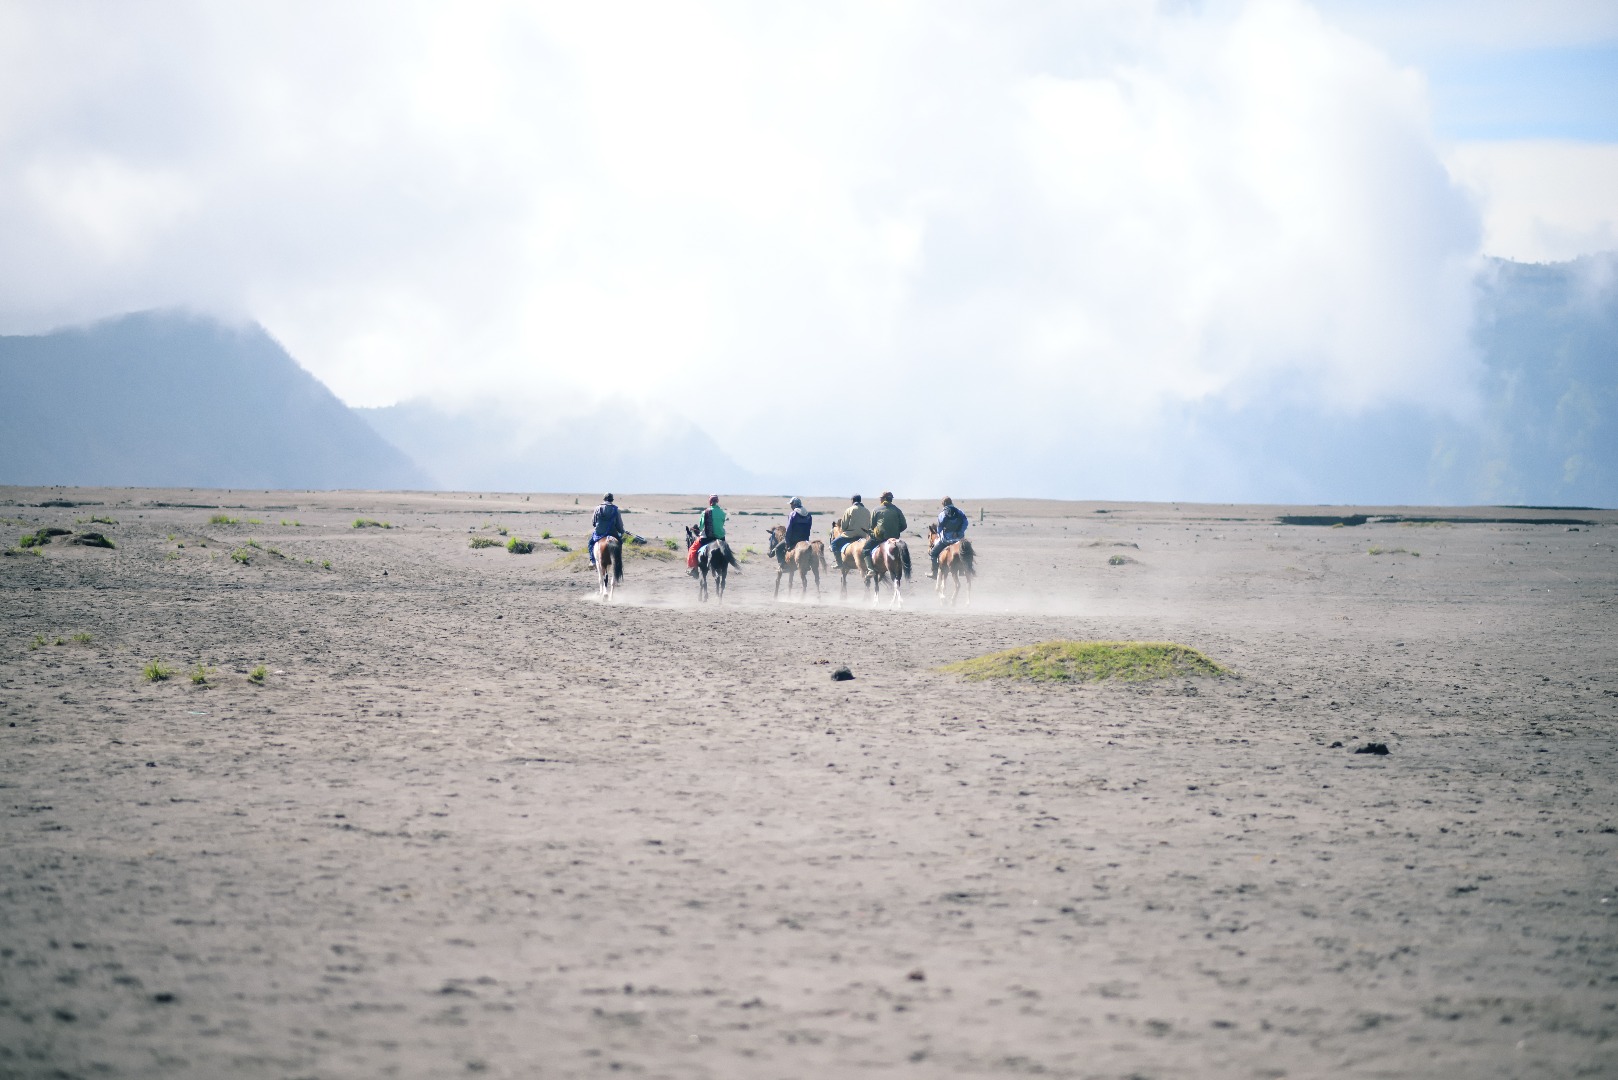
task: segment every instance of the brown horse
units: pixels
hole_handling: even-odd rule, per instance
[[[618,538],[609,536],[596,541],[594,551],[600,586],[600,597],[603,603],[612,601],[616,584],[622,579],[623,573],[621,543]]]
[[[971,541],[963,539],[945,547],[939,554],[937,578],[935,584],[935,590],[941,601],[953,606],[958,598],[964,577],[968,598],[966,603],[970,604],[972,579],[975,575],[974,552]],[[936,525],[930,524],[928,528],[928,540],[929,552],[938,539],[939,533]],[[954,589],[946,598],[946,579],[953,579]]]
[[[893,591],[890,608],[902,607],[901,581],[910,575],[910,559],[907,546],[903,540],[897,537],[882,541],[873,546],[869,553],[872,570],[873,604],[879,602],[882,582],[891,579]]]
[[[847,586],[848,577],[851,572],[860,574],[860,579],[863,585],[865,581],[865,570],[859,556],[863,540],[856,539],[838,551],[834,544],[833,567],[841,572],[841,598],[846,599],[848,591]],[[843,534],[840,524],[835,522],[831,526],[831,535],[833,540],[840,538]]]
[[[794,578],[798,580],[802,596],[806,598],[808,575],[813,572],[818,600],[820,596],[820,572],[825,565],[824,544],[820,541],[800,541],[789,550],[781,551],[784,547],[785,527],[777,525],[770,530],[770,550],[777,554],[778,570],[774,595],[778,599],[781,580],[786,575],[790,600],[792,595]]]

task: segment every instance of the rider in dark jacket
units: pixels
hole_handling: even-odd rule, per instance
[[[625,531],[620,510],[615,506],[613,494],[609,492],[604,495],[603,501],[595,510],[592,521],[592,534],[587,545],[588,557],[591,566],[595,565],[594,547],[600,539],[610,536],[622,541]]]
[[[790,501],[791,510],[785,528],[784,537],[773,553],[779,561],[784,562],[784,555],[798,543],[808,541],[812,530],[812,514],[803,507],[801,499],[794,497]]]
[[[938,571],[938,560],[943,550],[950,545],[964,538],[964,534],[969,524],[969,517],[954,505],[951,497],[945,496],[942,501],[941,510],[937,518],[938,538],[930,550],[932,567],[928,577],[936,579]]]
[[[869,562],[871,548],[888,540],[899,538],[907,527],[907,522],[902,512],[893,502],[893,493],[884,491],[880,497],[880,507],[873,513],[871,521],[871,535],[864,542],[863,549],[866,565],[866,577],[870,577],[872,573]],[[908,571],[908,551],[905,556]]]

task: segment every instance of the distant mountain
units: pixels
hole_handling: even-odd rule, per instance
[[[423,401],[409,401],[391,407],[354,409],[383,437],[421,463],[434,487],[458,490],[505,491],[616,491],[684,493],[698,489],[731,492],[760,491],[761,479],[738,466],[709,437],[689,422],[624,406],[597,407],[585,413],[562,408],[546,413],[529,408],[489,403],[454,412]]]
[[[232,327],[211,319],[175,312],[144,312],[43,335],[0,337],[0,483],[31,484],[296,488],[423,488],[428,481],[414,463],[370,428],[258,326]]]
[[[1474,341],[1483,370],[1476,388],[1483,407],[1477,415],[1461,419],[1412,405],[1385,406],[1354,414],[1329,411],[1314,403],[1282,399],[1238,408],[1221,401],[1184,406],[1172,419],[1179,434],[1171,445],[1180,462],[1172,474],[1174,490],[1191,499],[1232,502],[1580,505],[1618,508],[1618,252],[1553,264],[1526,264],[1492,259],[1476,282]]]

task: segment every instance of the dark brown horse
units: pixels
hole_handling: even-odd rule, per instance
[[[778,525],[770,529],[770,550],[777,555],[778,569],[774,596],[778,598],[781,578],[786,575],[790,600],[792,595],[794,578],[799,582],[801,595],[806,598],[809,573],[813,572],[818,600],[820,596],[820,572],[825,565],[824,544],[820,541],[801,541],[788,550],[783,551],[786,527]]]
[[[725,539],[721,538],[704,543],[697,554],[697,567],[699,574],[699,599],[705,601],[709,595],[708,577],[711,572],[714,577],[714,588],[717,600],[722,604],[728,571],[732,566],[739,569],[740,565]],[[687,525],[685,529],[687,548],[702,534],[699,528]]]
[[[958,598],[964,577],[968,598],[966,603],[970,604],[972,579],[975,575],[974,552],[971,541],[963,539],[945,547],[939,554],[937,577],[934,590],[942,601],[953,606]],[[930,524],[928,528],[928,538],[929,552],[938,539],[939,533],[936,525]],[[953,580],[954,590],[946,597],[946,579]]]
[[[902,607],[901,581],[910,575],[910,559],[907,546],[903,540],[897,537],[879,542],[870,549],[869,556],[872,570],[873,604],[880,600],[881,587],[883,580],[891,580],[893,590],[890,608]]]
[[[623,575],[621,542],[618,538],[609,536],[595,542],[594,553],[600,585],[600,597],[603,602],[610,602],[613,597],[616,584],[621,581]]]

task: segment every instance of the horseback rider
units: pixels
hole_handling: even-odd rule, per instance
[[[850,505],[843,513],[839,521],[840,534],[832,539],[831,544],[834,562],[841,566],[840,555],[844,548],[857,541],[862,541],[869,537],[872,517],[869,509],[863,505],[861,495],[857,493],[852,496]],[[857,568],[864,572],[865,566],[862,558],[863,548],[856,549],[856,560]]]
[[[794,496],[789,503],[790,511],[785,528],[783,539],[771,552],[783,567],[786,553],[794,548],[798,543],[808,541],[812,530],[812,514],[803,507],[801,499]]]
[[[861,551],[866,562],[865,574],[868,579],[872,573],[869,565],[870,552],[873,547],[890,539],[900,538],[908,524],[901,510],[893,504],[893,493],[885,490],[880,497],[879,509],[872,515],[870,535],[864,541]]]
[[[688,574],[693,577],[697,576],[697,556],[702,546],[712,541],[725,538],[725,527],[726,513],[719,504],[719,496],[715,494],[709,496],[708,507],[702,511],[699,534],[693,542],[688,552]]]
[[[945,496],[941,503],[941,510],[937,518],[938,538],[930,549],[931,567],[929,578],[937,579],[939,558],[945,547],[962,540],[969,523],[968,515],[955,506],[950,496]]]
[[[621,512],[615,505],[613,493],[609,492],[603,496],[603,501],[595,510],[592,521],[592,533],[587,546],[589,565],[595,566],[595,546],[598,541],[606,537],[616,537],[621,543],[625,533]]]

